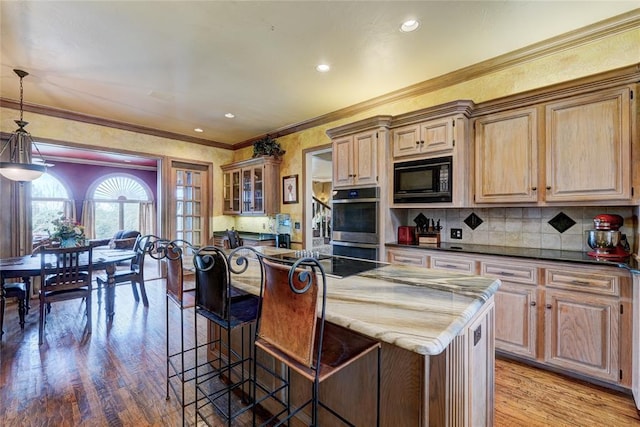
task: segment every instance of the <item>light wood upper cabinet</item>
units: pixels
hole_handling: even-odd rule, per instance
[[[546,105],[546,191],[545,200],[550,201],[580,201],[613,199],[618,200],[631,198],[631,163],[630,88],[624,87],[571,98]]]
[[[479,204],[490,203],[524,203],[542,205],[566,203],[583,203],[587,205],[625,203],[634,201],[633,180],[640,182],[640,172],[632,170],[632,166],[640,156],[632,149],[637,111],[632,94],[636,84],[586,91],[582,88],[576,89],[574,94],[564,90],[561,97],[553,93],[537,95],[521,99],[530,105],[516,110],[517,102],[508,100],[496,106],[480,107],[480,111],[488,111],[474,119],[475,165],[474,201]]]
[[[334,139],[333,142],[333,174],[334,176],[333,185],[335,187],[369,185],[376,185],[378,181],[377,152],[377,130],[367,131]]]
[[[475,202],[482,203],[537,202],[538,194],[537,190],[538,162],[537,112],[535,108],[498,113],[479,118],[475,122]]]
[[[450,118],[432,120],[421,123],[414,124],[397,128],[392,131],[393,147],[393,154],[395,158],[414,155],[444,152],[453,149],[455,142],[455,137],[454,130],[455,120]]]
[[[279,175],[280,160],[270,157],[260,157],[222,166],[223,174],[223,213],[234,215],[269,215],[279,212],[280,206],[280,188]]]
[[[327,135],[332,139],[333,163],[333,188],[372,186],[382,186],[382,194],[386,190],[384,176],[386,176],[386,170],[380,166],[381,158],[385,157],[384,149],[388,143],[388,129],[392,116],[374,116],[374,117],[327,130]]]

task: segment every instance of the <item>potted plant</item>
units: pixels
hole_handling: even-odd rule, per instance
[[[283,155],[284,155],[286,151],[282,149],[279,143],[268,135],[263,138],[255,141],[253,145],[253,157],[266,156],[272,156],[278,158]]]
[[[53,232],[50,232],[50,237],[51,241],[56,241],[60,242],[60,247],[70,247],[81,246],[84,242],[86,237],[84,227],[72,219],[66,217],[60,212],[60,217],[52,221],[53,227]]]

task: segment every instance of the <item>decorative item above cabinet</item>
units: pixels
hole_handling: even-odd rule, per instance
[[[271,215],[279,212],[280,208],[279,179],[279,172],[281,160],[274,157],[268,157],[262,156],[221,166],[223,173],[223,214],[232,215]]]

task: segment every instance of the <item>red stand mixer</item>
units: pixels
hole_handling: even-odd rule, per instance
[[[613,214],[601,214],[594,217],[594,225],[595,229],[587,231],[587,244],[594,250],[587,253],[593,257],[613,260],[626,258],[630,255],[629,246],[626,240],[626,236],[618,230],[623,225],[624,220],[621,216]]]

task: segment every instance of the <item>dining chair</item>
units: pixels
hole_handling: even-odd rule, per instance
[[[239,233],[235,230],[231,229],[233,230],[226,230],[226,235],[227,239],[225,243],[225,245],[229,249],[234,249],[239,247],[243,245],[242,239],[239,237]]]
[[[3,328],[6,300],[8,298],[13,298],[17,299],[18,305],[19,322],[21,330],[24,330],[25,320],[25,316],[28,311],[28,305],[27,303],[29,290],[29,286],[24,282],[9,282],[5,283],[4,281],[0,285],[0,340],[4,332]]]
[[[184,384],[192,382],[195,378],[192,353],[195,349],[192,343],[185,343],[185,311],[195,307],[195,297],[196,287],[185,285],[183,259],[183,247],[190,251],[196,251],[191,244],[182,240],[175,240],[168,242],[163,242],[157,248],[158,255],[152,257],[164,260],[166,267],[166,400],[170,399],[170,388],[180,399],[183,425],[186,425],[185,418],[185,408],[195,403],[195,387],[193,391],[193,395],[187,402]],[[179,351],[172,351],[170,303],[175,305],[179,310],[180,317],[179,322]],[[180,390],[176,389],[172,379],[177,379],[180,384]]]
[[[153,246],[153,242],[160,240],[160,238],[154,235],[148,235],[142,236],[138,235],[134,244],[133,249],[136,255],[131,261],[127,269],[123,270],[117,270],[114,274],[114,284],[130,282],[135,301],[138,302],[140,298],[137,288],[137,285],[140,289],[140,294],[145,307],[149,306],[144,280],[144,276],[145,256],[151,246]],[[96,276],[96,282],[98,286],[98,302],[101,302],[101,293],[102,287],[108,283],[108,277],[105,275]]]
[[[265,273],[257,322],[255,346],[286,366],[286,375],[278,378],[280,386],[271,390],[261,389],[267,394],[254,402],[254,406],[272,397],[283,409],[261,425],[268,425],[277,419],[279,425],[286,423],[308,406],[311,411],[310,417],[312,426],[325,425],[335,425],[336,421],[318,420],[319,407],[326,409],[327,418],[331,415],[347,425],[354,425],[321,401],[319,397],[321,383],[338,373],[344,367],[377,350],[376,425],[379,425],[380,399],[380,342],[338,325],[325,321],[326,295],[326,277],[323,267],[316,258],[301,258],[292,264],[283,260],[265,257],[263,261]],[[292,408],[290,386],[291,369],[310,382],[311,391],[310,398],[303,402],[299,402]],[[254,357],[252,377],[256,378],[258,363]],[[257,396],[258,381],[253,381],[253,396]],[[286,389],[286,400],[280,397]],[[254,410],[253,424],[256,425],[256,414]],[[302,398],[296,394],[295,399]]]
[[[86,330],[90,335],[92,327],[91,303],[92,287],[92,264],[93,246],[86,246],[67,248],[41,248],[40,252],[41,262],[41,287],[39,291],[39,344],[43,343],[44,328],[46,321],[46,316],[50,311],[50,303],[55,302],[80,298],[84,298],[86,302],[86,309],[87,323]]]
[[[228,255],[219,248],[212,245],[198,249],[194,256],[194,264],[196,268],[196,314],[194,322],[196,349],[204,347],[207,351],[204,364],[200,364],[198,351],[195,352],[196,380],[196,426],[200,418],[206,422],[213,412],[231,426],[234,419],[251,408],[247,395],[251,393],[250,379],[251,363],[253,351],[253,338],[250,325],[254,324],[257,318],[259,296],[243,292],[232,286],[232,275],[245,273],[249,265],[248,255],[255,254],[250,258],[261,262],[254,249],[241,247],[231,251]],[[207,338],[204,344],[199,344],[198,321],[200,317],[207,319]],[[232,395],[235,391],[241,394],[244,405],[239,408],[232,404]],[[199,369],[203,365],[208,369]]]

